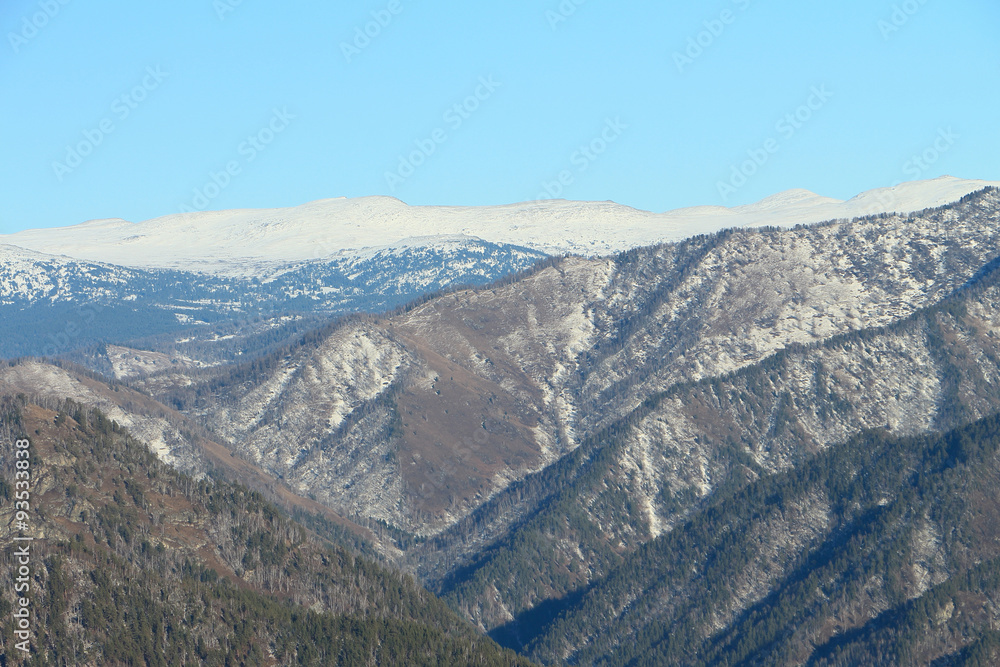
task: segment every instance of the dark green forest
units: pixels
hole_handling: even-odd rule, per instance
[[[410,578],[322,539],[283,514],[256,492],[218,479],[195,480],[166,466],[115,422],[71,402],[42,408],[23,397],[0,399],[0,433],[31,438],[32,500],[32,531],[40,537],[32,545],[32,653],[26,658],[13,647],[14,572],[13,535],[7,527],[0,556],[0,664],[59,665],[518,665],[530,663],[484,638]],[[0,483],[0,511],[5,527],[12,522],[14,482],[6,475]],[[13,470],[12,439],[3,448],[3,471]]]
[[[765,664],[866,665],[926,664],[946,656],[954,664],[994,664],[1000,644],[994,631],[1000,582],[1000,508],[997,501],[1000,472],[1000,416],[994,416],[942,435],[891,439],[879,430],[865,433],[785,473],[766,476],[734,492],[719,494],[712,504],[672,533],[645,545],[579,596],[579,601],[530,640],[528,653],[549,662],[562,653],[567,637],[593,639],[572,661],[581,664],[634,665],[761,665]],[[938,538],[942,583],[925,588],[914,571],[929,532]],[[759,572],[765,581],[757,597],[746,606],[747,572]],[[795,524],[812,511],[815,526],[803,536],[795,536]],[[871,619],[841,634],[834,631],[858,616]],[[595,637],[594,619],[612,619]],[[722,632],[709,629],[722,618],[728,623]],[[778,544],[761,539],[768,533]]]

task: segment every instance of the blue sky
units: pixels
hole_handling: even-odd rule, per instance
[[[115,216],[137,221],[184,210],[287,206],[328,197],[386,194],[412,204],[500,204],[552,196],[582,200],[611,200],[655,212],[697,204],[737,205],[797,186],[839,199],[894,182],[945,175],[1000,180],[1000,4],[993,0],[842,0],[838,2],[735,0],[612,3],[605,0],[551,0],[484,3],[383,0],[348,3],[246,0],[174,0],[170,2],[90,3],[79,0],[7,0],[0,8],[0,76],[1,88],[0,233]]]

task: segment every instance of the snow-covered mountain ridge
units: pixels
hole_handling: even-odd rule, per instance
[[[229,355],[248,349],[244,338],[281,328],[303,315],[317,326],[322,319],[357,312],[377,312],[390,309],[427,293],[455,285],[484,284],[528,268],[546,255],[537,251],[462,237],[435,243],[400,244],[392,248],[313,261],[268,266],[268,270],[246,275],[224,275],[160,268],[137,268],[40,253],[7,244],[0,247],[0,357],[31,355],[54,356],[97,343],[124,343],[140,338],[186,332],[176,341],[189,347],[231,339],[235,348],[210,354],[212,361],[232,360]],[[271,324],[250,325],[249,321],[263,318]],[[294,331],[308,324],[302,320]]]
[[[523,246],[549,254],[568,253],[597,256],[735,227],[789,226],[892,212],[904,213],[944,205],[997,182],[944,177],[869,191],[844,202],[802,190],[789,190],[750,205],[736,207],[700,206],[659,213],[642,211],[611,202],[540,201],[489,207],[409,206],[396,199],[381,196],[319,200],[291,208],[239,210],[174,214],[134,224],[120,219],[96,220],[68,227],[24,231],[0,236],[0,244],[12,245],[42,253],[136,268],[190,270],[221,275],[253,276],[276,266],[373,252],[403,244],[429,247],[470,237],[500,244]]]

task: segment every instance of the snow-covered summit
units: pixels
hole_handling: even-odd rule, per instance
[[[610,202],[542,201],[487,207],[409,206],[395,198],[380,196],[318,200],[291,208],[229,210],[170,215],[138,223],[115,219],[92,221],[68,227],[32,230],[0,236],[0,242],[44,253],[137,268],[174,268],[221,274],[256,272],[263,266],[307,261],[336,256],[351,256],[404,243],[432,246],[440,236],[453,241],[459,237],[524,246],[549,253],[607,254],[634,247],[675,240],[730,227],[787,226],[890,212],[903,213],[951,203],[974,191],[998,182],[941,177],[933,180],[911,182],[867,192],[845,201],[820,196],[806,190],[788,190],[753,204],[737,207],[705,206],[686,208],[664,213],[651,213]]]

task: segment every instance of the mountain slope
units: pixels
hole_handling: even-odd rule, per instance
[[[789,230],[738,231],[627,253],[614,259],[567,258],[491,288],[456,292],[420,303],[390,317],[353,319],[280,357],[199,380],[184,372],[158,376],[141,385],[199,417],[247,457],[345,514],[385,521],[407,531],[430,535],[444,531],[510,485],[574,450],[582,440],[635,410],[650,396],[680,382],[722,375],[755,363],[794,343],[818,342],[848,331],[889,324],[941,299],[965,283],[998,252],[997,220],[1000,195],[991,190],[958,204],[907,218],[889,216]]]
[[[378,537],[366,529],[348,521],[323,505],[294,493],[278,479],[244,460],[234,456],[231,450],[217,441],[200,425],[174,410],[141,393],[117,384],[109,385],[101,377],[70,365],[58,366],[30,360],[0,364],[0,395],[32,397],[37,403],[52,404],[67,400],[97,410],[141,440],[159,460],[199,480],[212,477],[243,484],[256,490],[284,510],[321,529],[322,534],[354,547],[371,556],[378,555]]]
[[[640,549],[592,587],[533,643],[531,652],[550,661],[568,660],[572,664],[769,664],[876,665],[929,664],[979,644],[975,650],[996,652],[1000,646],[991,630],[1000,615],[994,601],[1000,585],[1000,534],[997,530],[997,483],[1000,478],[1000,419],[994,416],[943,435],[895,439],[869,431],[784,473],[766,477],[733,494],[725,494],[678,529]]]
[[[15,439],[30,434],[31,507],[29,534],[38,538],[30,544],[32,574],[27,595],[32,601],[31,647],[36,658],[57,664],[334,664],[517,665],[529,663],[481,638],[411,579],[318,541],[301,526],[287,520],[258,494],[226,483],[197,482],[165,466],[117,424],[74,403],[53,404],[50,408],[4,397],[0,414],[3,470],[14,470]],[[11,660],[16,656],[12,618],[15,564],[12,535],[14,483],[6,474],[0,482],[0,516],[4,586],[0,598],[4,618],[0,649]]]
[[[406,546],[405,562],[470,618],[515,646],[531,640],[529,629],[571,604],[590,583],[610,573],[649,540],[668,533],[720,493],[801,463],[811,453],[842,442],[862,429],[886,426],[902,434],[950,427],[998,410],[997,292],[991,262],[997,255],[998,194],[994,191],[909,218],[889,216],[799,229],[734,232],[633,252],[612,260],[566,259],[490,289],[444,295],[388,318],[359,319],[336,328],[310,345],[238,375],[217,377],[199,399],[193,385],[175,396],[183,408],[202,417],[256,462],[356,520],[375,519],[431,537]],[[169,396],[169,385],[186,377],[165,375],[150,380]],[[934,308],[943,298],[974,282],[947,307]]]
[[[796,468],[813,453],[835,447],[864,429],[885,428],[904,435],[951,428],[1000,410],[1000,278],[995,268],[954,297],[888,327],[844,334],[817,345],[792,347],[760,363],[726,376],[678,385],[655,396],[628,417],[585,441],[573,455],[502,493],[475,514],[414,552],[425,555],[423,574],[431,580],[447,572],[436,588],[486,628],[502,626],[497,635],[515,645],[529,641],[538,619],[574,603],[574,597],[593,580],[605,576],[649,540],[679,530],[699,510],[761,476]],[[496,508],[516,502],[523,510],[510,535],[498,533],[488,548],[468,549],[481,540],[482,527],[495,522]],[[434,558],[437,553],[451,553],[450,562]],[[470,555],[455,562],[455,552]],[[495,602],[484,609],[484,598]]]

